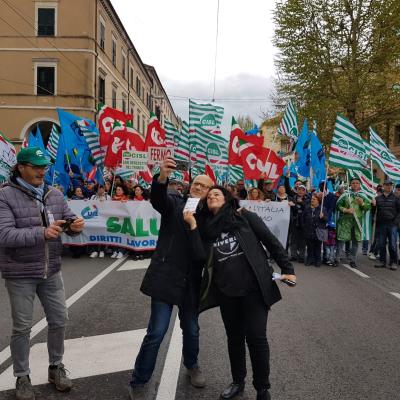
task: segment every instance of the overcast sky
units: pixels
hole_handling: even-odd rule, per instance
[[[188,100],[175,97],[211,100],[213,95],[214,68],[217,16],[217,0],[111,0],[143,62],[154,66],[170,99],[176,113],[184,119],[188,119]],[[271,109],[270,93],[273,87],[273,79],[275,72],[273,60],[277,50],[272,46],[273,29],[272,14],[275,0],[220,0],[218,45],[215,95],[216,103],[226,108],[223,127],[224,137],[229,135],[231,116],[250,115],[259,125],[261,111]],[[266,99],[263,101],[230,101],[222,99]]]

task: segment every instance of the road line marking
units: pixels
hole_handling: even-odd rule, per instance
[[[370,277],[362,272],[355,268],[349,267],[351,266],[347,264],[343,264],[344,268],[345,267],[356,274],[363,278],[370,278]]]
[[[400,294],[396,292],[391,292],[389,293],[400,300]]]
[[[147,269],[150,263],[150,260],[141,260],[135,261],[131,260],[126,262],[120,267],[119,267],[117,271],[123,271],[136,270]]]
[[[131,370],[134,361],[139,351],[143,338],[146,333],[146,329],[135,330],[108,334],[77,338],[65,340],[65,354],[63,361],[70,371],[70,379],[76,379],[108,374],[118,372]],[[32,346],[30,353],[30,367],[33,372],[31,376],[33,386],[47,383],[47,377],[48,358],[47,343],[39,343]],[[12,365],[0,375],[0,392],[6,390],[15,388],[15,379],[13,375],[13,368]]]
[[[111,272],[123,262],[127,259],[127,255],[122,258],[115,261],[108,267],[96,276],[83,287],[80,289],[68,299],[67,298],[66,303],[67,309],[78,300],[86,293]],[[44,318],[41,320],[32,327],[30,338],[31,340],[47,326],[46,318]],[[8,346],[0,352],[0,365],[6,361],[11,355],[10,347]]]
[[[175,399],[182,354],[182,334],[180,331],[180,325],[178,315],[176,317],[173,332],[171,338],[169,347],[165,362],[157,395],[156,400],[171,400]]]

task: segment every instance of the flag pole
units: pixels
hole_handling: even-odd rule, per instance
[[[111,193],[110,194],[112,198],[113,195],[114,188],[116,173],[116,169],[118,168],[114,167],[113,180],[111,189]]]

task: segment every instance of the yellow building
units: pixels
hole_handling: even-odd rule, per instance
[[[58,124],[57,107],[80,116],[96,120],[96,107],[98,103],[104,103],[134,115],[135,126],[140,133],[145,134],[150,111],[154,111],[163,123],[165,118],[178,125],[178,120],[154,68],[143,63],[118,16],[109,0],[4,0],[0,16],[0,50],[1,54],[0,73],[0,130],[15,143],[20,143],[29,132],[39,127],[46,142],[53,123]]]

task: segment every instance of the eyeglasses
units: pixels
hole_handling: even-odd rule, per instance
[[[200,182],[193,182],[192,185],[196,187],[200,187],[202,190],[206,190],[210,188],[210,186],[208,186]]]
[[[24,164],[24,165],[28,166],[37,171],[40,170],[44,170],[46,173],[49,169],[49,166],[48,165],[42,166],[35,165],[28,163]]]

